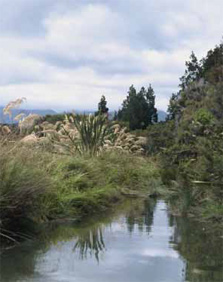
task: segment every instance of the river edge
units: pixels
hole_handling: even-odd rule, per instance
[[[203,230],[208,233],[216,232],[219,237],[223,239],[222,232],[222,225],[217,222],[212,222],[208,221],[201,217],[197,217],[195,214],[191,213],[184,214],[180,213],[172,203],[168,202],[168,196],[164,194],[159,194],[160,189],[157,189],[157,191],[150,192],[140,191],[133,191],[129,189],[123,189],[119,191],[115,191],[114,195],[110,194],[110,198],[105,201],[106,205],[97,206],[97,209],[93,212],[89,211],[82,215],[74,217],[61,217],[54,219],[48,220],[38,223],[34,224],[31,222],[30,230],[27,234],[20,238],[20,240],[13,243],[5,241],[0,240],[0,247],[1,253],[17,246],[25,241],[30,241],[40,240],[42,231],[49,227],[57,226],[62,225],[60,226],[84,224],[85,222],[97,220],[97,219],[110,217],[116,214],[122,207],[127,202],[131,202],[136,208],[138,203],[164,201],[168,209],[168,213],[172,216],[179,219],[184,218],[192,221],[200,225]]]
[[[149,255],[149,261],[153,262],[153,257],[157,264],[157,256],[166,257],[165,263],[172,265],[176,259],[177,265],[181,264],[182,271],[175,272],[174,276],[168,275],[169,279],[164,281],[184,281],[179,278],[180,272],[185,281],[194,281],[187,278],[192,277],[198,281],[220,281],[215,278],[220,276],[220,263],[221,239],[217,237],[215,232],[210,233],[191,219],[183,217],[175,217],[170,214],[167,204],[161,199],[149,199],[137,198],[126,200],[104,213],[87,217],[79,222],[51,222],[42,226],[43,230],[42,234],[37,240],[25,242],[19,246],[3,253],[4,263],[3,265],[8,267],[7,261],[12,259],[12,256],[20,257],[25,264],[16,259],[16,267],[13,276],[17,276],[17,272],[24,277],[24,281],[43,281],[42,275],[46,275],[50,281],[60,281],[61,277],[57,277],[51,276],[51,269],[55,265],[59,264],[63,268],[71,270],[71,261],[78,264],[88,265],[88,259],[90,264],[94,264],[94,269],[92,279],[97,279],[102,270],[98,261],[102,259],[102,266],[103,268],[104,255],[115,247],[119,254],[122,245],[126,251],[139,243],[144,255]],[[42,274],[39,279],[35,274],[34,278],[31,276],[34,269],[33,263],[30,265],[33,269],[31,273],[27,273],[27,261],[25,257],[33,257],[31,261],[35,260],[35,264],[43,261],[41,268],[37,267],[34,273],[38,270],[38,275]],[[146,279],[139,273],[141,259],[146,259],[143,257],[139,258],[135,252],[133,258],[137,266],[132,274],[141,276],[136,281],[143,281]],[[120,240],[124,236],[119,232],[123,230],[125,223],[127,228],[124,240],[117,250],[116,242],[121,234]],[[69,277],[69,273],[60,270],[55,275],[63,275],[63,281],[74,281]],[[111,233],[110,239],[112,244],[107,241],[107,231],[110,233],[109,229],[119,233]],[[170,271],[162,269],[162,263],[158,275],[165,275],[165,271]],[[159,246],[159,251],[154,253],[157,240],[160,241]],[[56,252],[49,261],[49,254]],[[85,272],[80,272],[81,277],[85,277]],[[162,244],[165,233],[166,243]],[[73,257],[72,261],[69,257],[68,252]],[[127,258],[122,257],[122,262],[126,261]],[[96,240],[95,244],[91,243],[91,240]],[[61,258],[57,263],[57,256]],[[148,242],[150,242],[150,247],[148,250]],[[184,266],[179,262],[183,260]],[[7,270],[2,272],[5,276]],[[13,281],[15,280],[2,280],[4,281]],[[24,259],[22,259],[22,254],[24,254]],[[40,258],[36,260],[36,255]],[[138,252],[137,247],[134,251]],[[106,275],[107,279],[111,276]]]
[[[17,246],[25,241],[30,240],[38,240],[38,236],[41,235],[42,230],[48,226],[72,224],[79,224],[87,221],[92,218],[98,218],[102,216],[105,217],[114,213],[121,208],[124,203],[128,201],[135,201],[136,203],[139,201],[145,201],[151,199],[158,199],[158,192],[145,192],[142,188],[142,191],[134,191],[130,189],[124,188],[126,189],[110,189],[109,193],[101,194],[100,197],[103,203],[104,204],[98,205],[96,200],[95,202],[95,206],[93,205],[88,209],[90,210],[85,210],[84,214],[72,217],[62,216],[56,218],[50,219],[46,219],[40,222],[33,222],[28,220],[22,221],[18,223],[18,227],[15,225],[15,230],[11,233],[13,239],[13,236],[17,237],[16,233],[21,227],[25,229],[27,228],[27,234],[24,233],[22,237],[18,236],[19,240],[12,241],[10,236],[10,240],[3,240],[0,236],[0,251],[2,252]]]

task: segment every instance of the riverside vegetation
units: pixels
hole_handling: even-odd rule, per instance
[[[127,194],[132,195],[153,193],[160,180],[156,165],[142,157],[144,138],[138,138],[131,134],[117,124],[110,123],[104,115],[88,116],[68,115],[62,123],[51,124],[40,120],[38,124],[32,122],[40,117],[29,116],[22,121],[14,132],[6,126],[2,127],[2,135],[0,155],[0,197],[1,235],[2,239],[16,242],[20,239],[27,236],[27,226],[54,219],[63,218],[78,218],[88,214],[104,211],[113,204],[119,201]],[[30,125],[33,132],[29,135]],[[22,101],[18,100],[18,104]]]
[[[126,196],[162,195],[170,204],[172,211],[176,214],[195,216],[200,220],[218,225],[222,222],[223,150],[223,43],[212,50],[199,62],[193,52],[186,66],[185,75],[181,78],[180,91],[171,97],[166,122],[158,122],[154,91],[151,84],[147,90],[143,87],[138,93],[132,85],[120,111],[115,113],[114,121],[107,120],[108,111],[106,99],[103,95],[95,115],[78,115],[72,114],[42,117],[35,115],[24,117],[22,114],[16,117],[19,125],[13,127],[1,126],[0,157],[0,212],[1,238],[7,241],[17,241],[27,235],[27,224],[38,223],[60,218],[79,218],[85,215],[103,211]],[[10,114],[11,109],[20,106],[25,100],[21,98],[8,104],[5,109],[5,114]]]
[[[218,225],[222,223],[223,215],[222,194],[223,182],[223,42],[208,52],[206,57],[199,62],[193,52],[190,59],[186,64],[186,70],[184,75],[180,79],[181,83],[179,92],[172,95],[168,110],[169,115],[167,121],[153,126],[150,126],[145,134],[148,138],[148,153],[157,155],[160,161],[161,172],[164,183],[169,185],[167,192],[167,196],[171,203],[176,213],[193,215],[200,219],[210,222],[214,222]]]

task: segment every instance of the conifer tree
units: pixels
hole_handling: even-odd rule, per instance
[[[155,107],[155,96],[154,91],[151,85],[150,84],[149,88],[146,90],[143,86],[137,94],[137,92],[133,85],[129,88],[128,94],[125,100],[123,101],[122,108],[118,113],[118,119],[129,123],[129,126],[131,130],[140,129],[144,129],[150,124],[156,123],[158,119],[157,116],[157,111]]]
[[[199,80],[199,77],[200,79],[202,69],[200,63],[199,63],[197,58],[193,51],[192,52],[190,56],[190,60],[185,62],[186,67],[185,74],[180,78],[181,84],[179,85],[183,91],[191,82]]]
[[[94,114],[96,115],[103,114],[107,114],[109,110],[108,106],[107,108],[107,103],[106,99],[104,95],[102,95],[100,102],[98,104],[98,111]]]

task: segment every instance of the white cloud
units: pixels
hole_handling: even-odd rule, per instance
[[[157,107],[166,110],[170,95],[177,89],[178,81],[184,70],[184,64],[192,50],[200,57],[205,55],[208,50],[218,44],[222,36],[223,24],[221,20],[221,12],[223,8],[223,2],[219,0],[208,1],[198,0],[181,1],[177,0],[164,1],[130,0],[127,5],[122,1],[89,1],[79,2],[67,1],[67,6],[60,1],[47,0],[38,2],[34,0],[27,5],[26,1],[18,0],[14,5],[18,5],[18,10],[8,5],[9,14],[7,15],[7,2],[2,0],[4,4],[2,26],[4,33],[0,38],[0,57],[1,61],[0,70],[0,104],[5,104],[10,100],[22,96],[26,96],[30,107],[52,108],[61,110],[70,108],[91,109],[96,107],[101,95],[106,95],[110,109],[118,108],[125,97],[129,86],[133,84],[138,88],[152,83],[157,96]],[[34,21],[27,30],[28,10],[33,15]],[[14,21],[19,22],[16,36],[12,34],[12,26],[16,27]]]

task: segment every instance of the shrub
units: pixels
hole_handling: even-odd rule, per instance
[[[206,108],[202,108],[197,111],[196,111],[194,116],[195,120],[195,121],[200,123],[204,126],[210,125],[214,120],[214,117],[211,112],[205,109]]]

